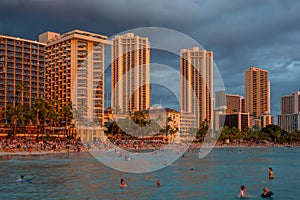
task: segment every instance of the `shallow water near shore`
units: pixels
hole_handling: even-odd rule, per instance
[[[299,199],[300,193],[298,187],[300,183],[300,148],[253,148],[216,148],[204,159],[198,159],[198,152],[191,150],[171,165],[155,172],[138,174],[123,173],[106,167],[87,153],[61,154],[53,154],[38,156],[1,156],[0,161],[0,195],[1,199],[176,199],[235,199],[242,184],[247,185],[247,192],[253,196],[251,199],[261,199],[260,195],[264,186],[268,186],[274,193],[273,199]],[[21,174],[25,175],[25,179],[33,178],[33,183],[15,183]],[[268,180],[268,166],[273,167],[275,178],[272,182]],[[123,189],[118,188],[121,177],[129,185]],[[156,180],[161,180],[161,187],[156,187]]]

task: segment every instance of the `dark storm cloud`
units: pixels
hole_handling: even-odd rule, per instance
[[[269,70],[272,94],[271,103],[272,114],[279,114],[279,97],[300,89],[299,80],[300,56],[299,52],[300,34],[299,15],[300,5],[297,0],[267,0],[263,1],[257,0],[234,0],[228,1],[224,0],[184,1],[175,0],[171,1],[163,0],[142,1],[138,0],[122,0],[108,1],[46,0],[10,1],[3,0],[0,4],[0,32],[9,35],[13,35],[32,39],[36,39],[39,33],[50,30],[62,33],[76,28],[110,36],[132,28],[148,26],[154,26],[174,29],[190,36],[200,43],[205,49],[214,51],[214,59],[223,77],[227,92],[243,94],[244,71],[250,66],[254,66]],[[165,54],[153,53],[151,60],[172,66],[179,70],[179,61],[177,57],[167,56]],[[156,89],[157,95],[165,96],[162,90]]]

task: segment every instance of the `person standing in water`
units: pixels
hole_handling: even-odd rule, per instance
[[[123,188],[127,186],[127,185],[123,179],[121,179],[120,183],[120,187]]]
[[[246,187],[243,185],[242,184],[240,192],[238,196],[238,198],[248,197],[247,196],[249,195],[247,194],[246,193]]]
[[[160,187],[160,183],[161,184],[159,179],[158,181],[157,179],[157,187]]]
[[[276,178],[275,177],[273,171],[273,170],[270,166],[269,169],[269,180]]]

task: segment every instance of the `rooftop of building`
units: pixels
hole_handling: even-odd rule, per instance
[[[47,34],[52,35],[48,38],[47,42],[48,46],[49,44],[51,45],[67,40],[73,38],[77,38],[85,40],[90,40],[96,42],[105,41],[105,43],[110,44],[107,40],[108,37],[103,35],[98,34],[80,30],[75,29],[75,30],[70,31],[61,35],[60,33],[57,33],[49,31],[42,33],[41,33],[39,37],[43,36],[43,35]]]
[[[237,94],[226,94],[226,96],[236,97],[243,98],[241,95]]]
[[[263,71],[268,72],[268,70],[265,70],[254,66],[250,66],[247,71]]]
[[[0,38],[5,38],[15,40],[22,41],[26,42],[33,43],[41,45],[47,45],[44,43],[33,40],[26,39],[12,36],[1,35],[0,33]]]
[[[280,97],[290,97],[296,95],[300,95],[300,91],[297,91],[293,92],[290,94],[284,95]]]
[[[190,52],[203,52],[214,53],[212,51],[208,51],[202,47],[194,47],[190,48],[185,48],[181,49],[181,53]]]
[[[134,33],[130,32],[128,33],[120,34],[113,37],[113,39],[116,38],[138,38],[147,39],[148,41],[148,37],[138,36],[140,35],[135,35]]]

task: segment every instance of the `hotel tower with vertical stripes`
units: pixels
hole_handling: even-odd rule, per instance
[[[117,109],[118,107],[120,113],[125,113],[138,111],[142,110],[146,110],[150,108],[150,44],[147,37],[143,37],[137,36],[132,33],[127,33],[127,34],[115,36],[112,40],[112,108]]]
[[[182,49],[180,55],[180,72],[181,76],[180,85],[181,98],[180,96],[181,110],[182,112],[195,114],[196,118],[196,125],[198,128],[203,120],[207,120],[212,127],[213,119],[213,52],[204,50],[201,50],[197,47],[188,49]]]

